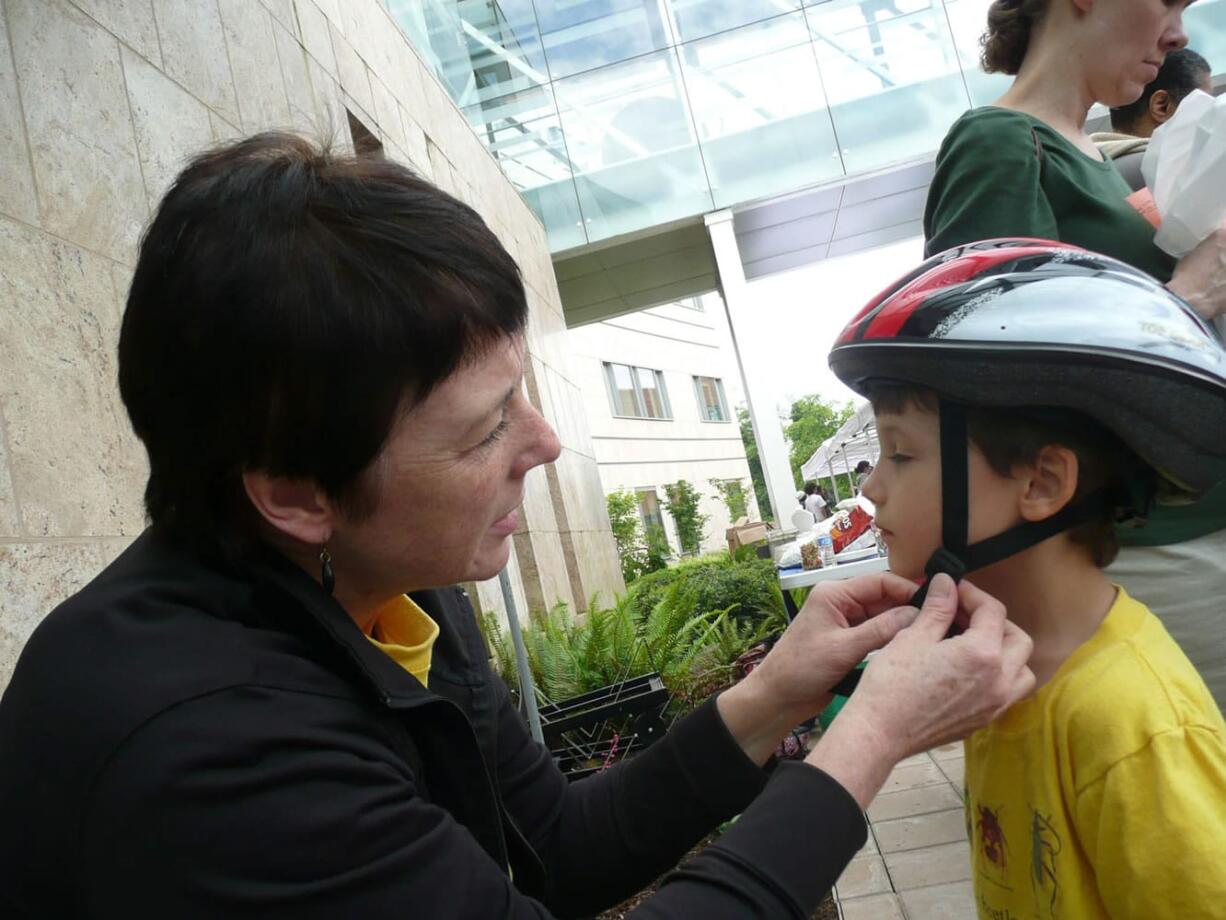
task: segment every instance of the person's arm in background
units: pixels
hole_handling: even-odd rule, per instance
[[[1006,237],[1031,237],[1056,240],[1060,231],[1041,184],[1041,151],[1029,122],[1021,115],[1000,109],[976,112],[957,121],[944,140],[937,157],[934,177],[929,189],[923,223],[926,257],[974,241]]]
[[[1222,225],[1179,261],[1168,287],[1185,300],[1207,321],[1226,315],[1226,225]]]

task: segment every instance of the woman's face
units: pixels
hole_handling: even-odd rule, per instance
[[[1093,2],[1088,8],[1085,22],[1090,27],[1085,46],[1086,61],[1089,66],[1092,92],[1095,99],[1107,106],[1127,105],[1137,100],[1147,84],[1154,81],[1167,53],[1185,47],[1188,40],[1182,24],[1182,16],[1191,0],[1079,0],[1080,4]]]
[[[477,361],[462,366],[398,422],[368,473],[377,500],[372,515],[352,520],[338,513],[329,544],[338,583],[367,596],[386,597],[406,591],[494,577],[507,562],[528,470],[556,459],[561,449],[554,431],[525,397],[522,380],[525,357],[522,339],[515,337],[496,344]]]

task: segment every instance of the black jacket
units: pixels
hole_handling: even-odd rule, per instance
[[[807,916],[865,838],[864,822],[853,800],[829,777],[804,765],[783,764],[770,780],[741,753],[710,702],[636,759],[569,785],[511,707],[505,685],[491,674],[472,610],[459,588],[422,592],[413,598],[441,624],[427,690],[369,642],[343,611],[304,573],[275,553],[237,570],[203,562],[154,530],[148,531],[87,587],[50,614],[27,643],[0,707],[0,915],[110,917],[459,918],[590,914],[615,903],[666,870],[703,834],[759,798],[732,830],[671,878],[641,912],[644,917]]]

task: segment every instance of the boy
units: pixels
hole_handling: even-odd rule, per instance
[[[1116,554],[1114,524],[1125,517],[1140,522],[1156,494],[1188,500],[1226,476],[1226,355],[1191,309],[1140,272],[1101,256],[1038,240],[977,243],[935,257],[869,305],[844,331],[831,354],[831,366],[846,383],[873,400],[882,456],[862,491],[874,504],[893,570],[916,580],[937,571],[972,572],[975,584],[996,596],[1033,640],[1037,692],[966,741],[966,803],[976,901],[982,919],[1223,917],[1226,913],[1226,724],[1196,671],[1150,611],[1111,583],[1101,571]]]

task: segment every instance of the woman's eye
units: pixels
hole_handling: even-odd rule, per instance
[[[491,445],[499,439],[507,430],[510,424],[508,420],[504,418],[478,446],[485,447]]]
[[[911,456],[897,452],[890,455],[887,459],[894,463],[899,464],[905,463],[912,459]]]

